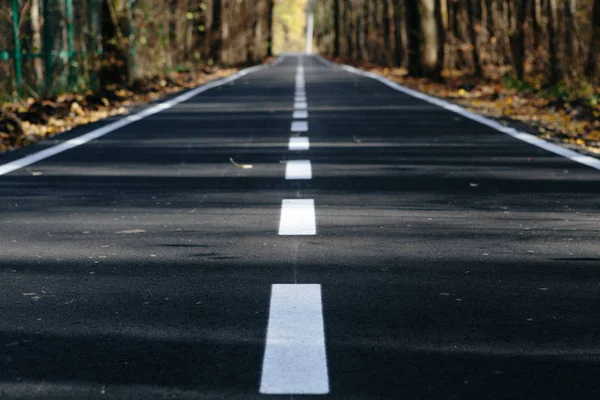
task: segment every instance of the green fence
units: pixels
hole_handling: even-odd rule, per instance
[[[0,7],[0,75],[7,78],[0,78],[0,100],[18,96],[49,94],[67,90],[83,90],[97,86],[98,56],[101,51],[101,0],[9,0]]]

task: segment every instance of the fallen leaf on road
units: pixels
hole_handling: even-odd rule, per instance
[[[38,171],[34,171],[29,168],[26,169],[26,170],[31,173],[32,176],[39,176],[43,174],[43,173]]]
[[[232,164],[239,168],[244,169],[249,169],[253,168],[253,165],[251,164],[240,164],[238,163],[230,157],[229,159]]]
[[[127,234],[144,233],[145,231],[146,230],[137,229],[133,229],[131,230],[118,231],[115,233],[120,234]]]

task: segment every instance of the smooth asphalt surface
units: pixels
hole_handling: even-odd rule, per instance
[[[0,177],[0,399],[204,399],[299,398],[292,393],[276,396],[259,393],[272,290],[274,284],[320,284],[330,398],[347,399],[600,399],[600,173],[388,88],[376,81],[330,67],[314,56],[287,55],[280,64],[253,73],[86,144]],[[282,199],[314,199],[317,234],[299,236],[278,234]],[[288,151],[297,73],[299,62],[303,62],[308,112],[309,151]],[[285,180],[286,161],[311,160],[313,179]],[[0,157],[0,162],[31,152],[32,148]]]

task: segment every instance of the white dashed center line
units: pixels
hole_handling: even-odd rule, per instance
[[[305,137],[291,137],[289,140],[288,149],[291,151],[305,151],[310,149],[310,145],[309,138]]]
[[[279,229],[279,235],[316,235],[316,220],[314,203],[314,199],[286,199],[282,201]]]
[[[294,111],[293,116],[294,119],[307,119],[308,117],[308,111],[304,110],[296,110],[298,111]]]
[[[308,103],[306,102],[295,102],[294,107],[297,110],[306,110],[308,107]]]
[[[296,132],[294,133],[301,132],[307,132],[308,130],[308,122],[306,121],[293,121],[291,125],[291,132]]]
[[[329,393],[329,382],[326,355],[321,293],[321,286],[317,284],[274,284],[272,288],[267,335],[260,387],[260,393],[278,395],[316,395]],[[279,235],[316,235],[316,213],[313,199],[282,199],[279,229]],[[305,89],[304,69],[300,58],[296,79],[295,101],[291,131],[298,134],[309,130],[308,117],[308,106]],[[312,166],[310,160],[292,160],[286,162],[285,180],[312,180]],[[309,151],[310,145],[308,137],[290,137],[288,147],[290,151]]]
[[[286,166],[285,178],[288,180],[307,180],[312,179],[312,169],[310,160],[293,160],[291,161],[287,161]]]
[[[274,284],[272,288],[265,354],[264,355],[261,381],[260,386],[260,393],[267,394],[293,394],[304,395],[329,393],[329,383],[326,356],[321,293],[321,286],[317,284]]]

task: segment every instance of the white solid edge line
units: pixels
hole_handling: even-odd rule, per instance
[[[600,170],[600,160],[577,152],[547,141],[533,135],[505,126],[498,122],[478,114],[471,112],[460,106],[434,97],[406,87],[374,73],[366,72],[350,66],[341,64],[337,64],[325,59],[318,54],[316,58],[327,66],[338,67],[348,72],[377,80],[391,88],[411,96],[443,108],[515,138],[571,160],[598,170]]]
[[[312,168],[310,160],[290,160],[286,162],[285,179],[288,180],[308,180],[312,179]]]
[[[325,343],[325,337],[322,307],[321,285],[317,284],[272,284],[266,343],[259,391],[263,394],[299,395],[322,394],[329,394],[329,382]]]
[[[282,56],[272,64],[260,65],[242,70],[228,77],[208,83],[186,92],[169,100],[157,104],[137,113],[125,116],[119,120],[106,125],[54,146],[7,163],[0,165],[0,176],[4,175],[66,151],[82,145],[94,140],[114,131],[172,107],[204,92],[216,87],[230,83],[249,74],[263,69],[275,67],[286,57]]]
[[[289,140],[288,149],[291,151],[305,151],[310,149],[310,145],[309,138],[305,137],[291,137]]]
[[[314,200],[312,199],[286,199],[282,200],[280,221],[278,235],[316,235],[316,222]]]
[[[306,121],[293,121],[290,128],[291,132],[297,133],[300,132],[307,132],[309,129],[308,122]]]
[[[293,112],[293,119],[307,119],[308,117],[308,111],[304,110],[298,110]]]
[[[294,107],[296,109],[304,109],[304,110],[308,108],[308,103],[306,102],[295,102]]]

